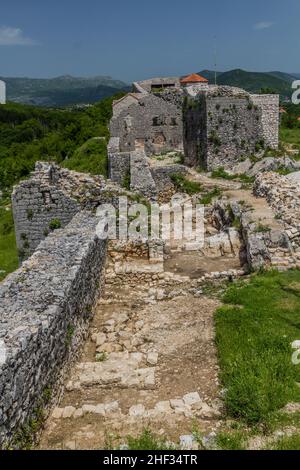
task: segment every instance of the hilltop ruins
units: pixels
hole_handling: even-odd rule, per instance
[[[5,361],[0,366],[0,446],[23,447],[23,431],[33,419],[38,422],[51,412],[50,423],[42,438],[45,448],[85,448],[91,441],[96,449],[103,444],[106,430],[111,427],[121,433],[166,421],[170,430],[186,429],[196,416],[207,431],[217,426],[222,412],[222,401],[219,395],[218,368],[214,342],[213,313],[219,302],[204,295],[203,290],[207,283],[231,282],[253,270],[272,268],[283,270],[300,266],[300,190],[299,175],[283,176],[273,172],[284,165],[294,170],[300,169],[292,158],[264,158],[264,149],[278,149],[279,99],[277,95],[252,95],[237,88],[210,86],[204,78],[194,74],[183,79],[169,77],[134,83],[132,92],[114,103],[108,147],[109,179],[69,171],[51,163],[38,162],[30,178],[14,188],[12,202],[21,267],[0,285],[0,338],[4,339],[7,350]],[[116,207],[119,196],[127,196],[130,202],[169,201],[180,189],[174,182],[174,174],[200,186],[196,196],[181,194],[184,201],[196,198],[207,201],[205,209],[205,244],[200,250],[184,241],[139,240],[127,242],[100,240],[95,230],[98,221],[95,211],[101,203],[110,203]],[[252,191],[239,180],[220,180],[206,172],[220,168],[256,178]],[[70,437],[66,444],[62,438],[65,428]],[[180,367],[173,363],[180,358]],[[83,344],[86,348],[80,360]],[[253,162],[249,155],[257,155]]]

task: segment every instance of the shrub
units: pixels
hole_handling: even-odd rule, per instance
[[[204,205],[208,205],[211,204],[212,200],[217,197],[219,197],[222,195],[222,191],[217,187],[214,188],[214,189],[206,194],[200,199],[200,203]]]
[[[212,172],[212,177],[215,178],[220,178],[228,180],[232,180],[236,178],[236,176],[234,175],[230,175],[225,171],[224,167],[220,167]]]
[[[62,225],[60,220],[56,218],[54,219],[52,219],[49,224],[49,229],[51,230],[55,230],[60,229]]]
[[[255,231],[257,233],[266,233],[271,231],[271,228],[267,226],[260,223],[259,223],[256,228]]]
[[[187,180],[183,175],[179,174],[173,174],[172,176],[171,174],[171,179],[175,186],[177,190],[188,194],[191,195],[201,192],[202,188],[201,184],[199,183]]]
[[[131,187],[131,174],[129,169],[126,173],[122,183],[122,186],[128,190],[129,191]]]
[[[212,131],[209,136],[209,142],[213,144],[214,144],[215,147],[220,147],[222,143],[221,140],[217,134],[217,132],[216,131]]]

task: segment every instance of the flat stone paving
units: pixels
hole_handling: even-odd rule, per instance
[[[163,272],[150,284],[140,283],[135,287],[127,285],[125,275],[116,286],[116,279],[108,279],[105,296],[99,302],[91,330],[91,336],[85,346],[80,362],[76,364],[68,381],[63,399],[48,420],[39,445],[40,449],[98,449],[117,447],[125,442],[128,435],[136,435],[149,428],[165,438],[178,444],[182,435],[190,435],[196,422],[198,430],[206,433],[217,430],[221,423],[223,404],[219,397],[218,367],[214,339],[213,315],[220,302],[206,297],[195,287],[197,283],[188,277],[181,278],[185,289],[179,289],[178,276],[174,276],[173,297],[166,293]]]

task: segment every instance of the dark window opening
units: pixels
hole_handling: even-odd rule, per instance
[[[178,124],[177,123],[177,119],[173,117],[171,119],[171,126],[177,126]]]
[[[151,91],[156,92],[160,92],[167,88],[173,88],[175,87],[175,83],[162,83],[158,84],[155,84],[151,85]]]
[[[153,120],[152,125],[156,127],[159,126],[164,126],[166,124],[166,120],[165,117],[161,116],[157,116],[153,118]]]

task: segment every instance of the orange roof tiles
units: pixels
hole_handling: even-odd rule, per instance
[[[208,80],[205,78],[199,75],[194,73],[182,79],[181,82],[182,84],[195,83],[208,83]]]

